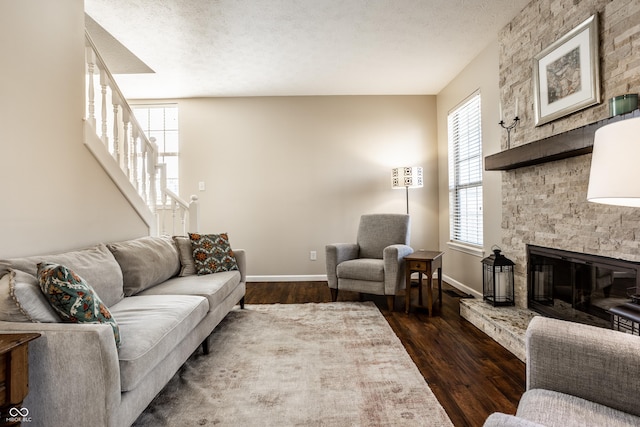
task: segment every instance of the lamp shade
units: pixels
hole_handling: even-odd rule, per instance
[[[422,167],[400,167],[392,169],[392,188],[418,188],[423,186],[423,172]]]
[[[640,118],[634,118],[619,121],[602,127],[595,132],[593,151],[587,196],[588,201],[613,205],[640,207]]]

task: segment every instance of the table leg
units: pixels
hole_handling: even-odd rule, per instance
[[[439,302],[439,306],[442,307],[442,269],[440,266],[438,269],[438,286]]]
[[[423,288],[422,290],[423,285],[423,281],[422,272],[418,272],[418,283],[419,301],[419,305],[422,306],[423,306]]]
[[[408,262],[407,265],[405,273],[406,278],[405,279],[405,310],[406,314],[409,314],[410,309],[411,293],[411,271],[408,266]]]
[[[433,303],[432,282],[432,273],[430,272],[426,274],[427,278],[427,295],[428,303],[429,317],[432,317],[433,311]]]

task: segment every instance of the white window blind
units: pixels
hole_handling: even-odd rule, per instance
[[[451,241],[474,245],[482,246],[483,242],[482,185],[482,150],[480,93],[473,95],[448,115],[449,178],[450,230],[450,237]]]

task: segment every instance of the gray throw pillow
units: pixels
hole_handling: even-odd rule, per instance
[[[106,244],[119,264],[123,274],[124,292],[126,296],[130,296],[163,282],[176,275],[180,269],[180,262],[177,249],[171,237],[156,237],[148,236],[132,240],[116,243]]]
[[[60,318],[52,308],[41,291],[36,278],[22,271],[11,269],[0,278],[0,320],[14,322],[27,322],[56,323],[61,321]]]
[[[86,249],[55,254],[0,260],[0,270],[9,268],[25,272],[36,278],[38,263],[45,262],[61,264],[71,269],[86,280],[100,297],[106,306],[111,306],[122,300],[124,296],[123,289],[123,278],[121,268],[112,254],[103,243]]]
[[[193,256],[193,251],[191,241],[189,237],[185,236],[174,236],[173,239],[178,249],[181,266],[179,276],[183,277],[184,276],[195,275],[196,271],[195,262]]]

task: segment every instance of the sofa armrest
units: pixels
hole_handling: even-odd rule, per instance
[[[401,244],[394,244],[386,247],[383,251],[383,255],[385,275],[385,295],[396,295],[397,291],[404,288],[405,282],[403,279],[405,274],[403,259],[404,257],[413,253],[413,249],[410,246]]]
[[[246,273],[247,275],[246,266],[246,253],[244,249],[234,249],[234,256],[235,256],[238,267],[238,269],[241,275],[241,282],[246,282]]]
[[[545,427],[540,424],[517,417],[512,415],[508,415],[503,413],[492,413],[487,419],[483,425],[483,427]]]
[[[326,245],[325,251],[326,259],[325,258],[328,283],[330,288],[337,289],[338,285],[336,272],[338,264],[348,260],[358,258],[359,248],[358,244],[346,243],[336,243],[332,244]]]
[[[551,390],[575,396],[639,416],[640,408],[637,403],[640,390],[640,337],[606,329],[565,321],[537,316],[530,322],[526,335],[527,361],[526,369],[527,389],[541,388]]]
[[[121,395],[118,355],[112,330],[109,325],[89,324],[0,322],[0,333],[21,333],[36,332],[42,334],[39,338],[29,343],[29,392],[23,404],[29,411],[32,426],[77,425],[80,418],[83,425],[112,426],[116,424]]]

